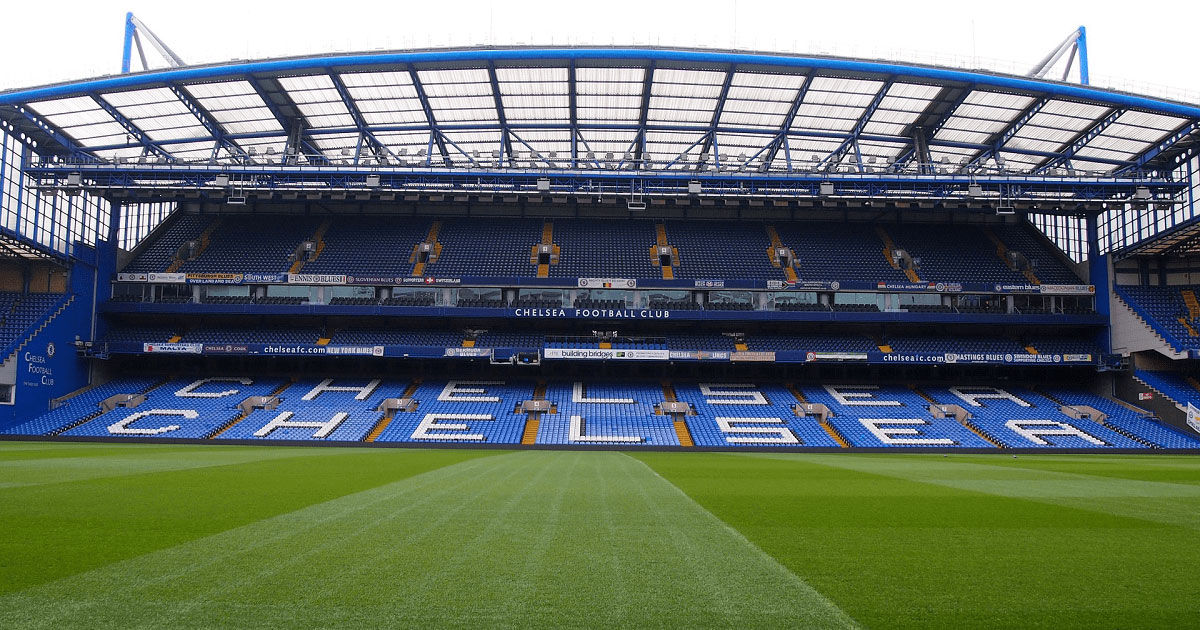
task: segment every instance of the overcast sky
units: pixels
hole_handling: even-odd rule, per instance
[[[1200,99],[1200,62],[1196,50],[1195,26],[1200,20],[1200,0],[1167,0],[1148,2],[1021,0],[903,2],[767,0],[662,1],[638,0],[490,2],[458,0],[419,2],[289,1],[48,0],[6,3],[0,47],[0,90],[119,72],[125,11],[133,11],[189,64],[337,51],[499,44],[641,44],[730,48],[927,61],[962,67],[982,67],[1023,74],[1081,23],[1088,28],[1092,83],[1193,101]]]

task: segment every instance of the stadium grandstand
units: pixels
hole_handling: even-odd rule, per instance
[[[1047,77],[1046,65],[1084,44],[1082,28],[1029,76],[865,59],[650,47],[495,47],[324,55],[188,66],[131,17],[125,55],[145,37],[166,53],[170,67],[0,92],[0,347],[0,434],[6,438],[638,449],[853,449],[1179,451],[1200,449],[1200,215],[1200,106],[1096,87]]]

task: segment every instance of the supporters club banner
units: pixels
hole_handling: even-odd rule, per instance
[[[346,284],[347,276],[334,274],[297,274],[287,273],[285,281],[289,284],[318,285],[342,285]]]
[[[203,350],[203,344],[189,343],[145,343],[142,350],[147,353],[162,353],[185,354],[201,354]]]
[[[247,284],[277,284],[286,283],[288,279],[288,274],[282,273],[249,273],[243,274],[243,282]]]
[[[187,282],[187,276],[183,273],[150,273],[148,274],[144,274],[146,282],[179,284]]]
[[[635,279],[615,278],[579,278],[576,285],[580,288],[605,288],[628,289],[633,289],[637,287],[637,282]]]
[[[548,348],[543,351],[543,358],[550,359],[618,360],[670,360],[670,354],[669,350],[584,348]]]
[[[244,281],[244,274],[238,273],[188,273],[186,276],[186,282],[192,284],[242,284]]]
[[[1044,365],[1087,364],[1094,363],[1099,357],[1091,354],[1046,354],[1000,353],[911,353],[895,352],[891,353],[868,352],[867,361],[874,363],[939,364],[990,364],[1013,365]]]

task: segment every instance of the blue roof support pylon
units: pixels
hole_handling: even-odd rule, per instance
[[[1084,85],[1090,85],[1088,60],[1087,43],[1086,27],[1081,25],[1078,30],[1078,36],[1076,40],[1076,46],[1078,50],[1079,58],[1079,63],[1080,83]]]
[[[1079,64],[1080,84],[1089,85],[1087,62],[1086,37],[1086,30],[1085,26],[1080,26],[1070,34],[1032,69],[1026,76],[1041,79],[1045,78],[1050,71],[1060,60],[1065,55],[1069,55],[1063,72],[1062,81],[1067,81],[1077,53],[1079,57]]]
[[[133,21],[133,12],[127,12],[125,21],[123,49],[122,57],[121,74],[128,74],[131,70],[131,63],[133,40],[135,29]]]

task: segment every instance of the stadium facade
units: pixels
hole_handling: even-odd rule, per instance
[[[856,59],[655,48],[493,48],[332,55],[168,68],[0,93],[3,275],[0,434],[91,439],[287,440],[356,443],[708,448],[860,448],[1177,450],[1200,448],[1193,404],[1200,404],[1200,305],[1191,278],[1199,234],[1195,203],[1200,177],[1200,106],[1047,79]]]

